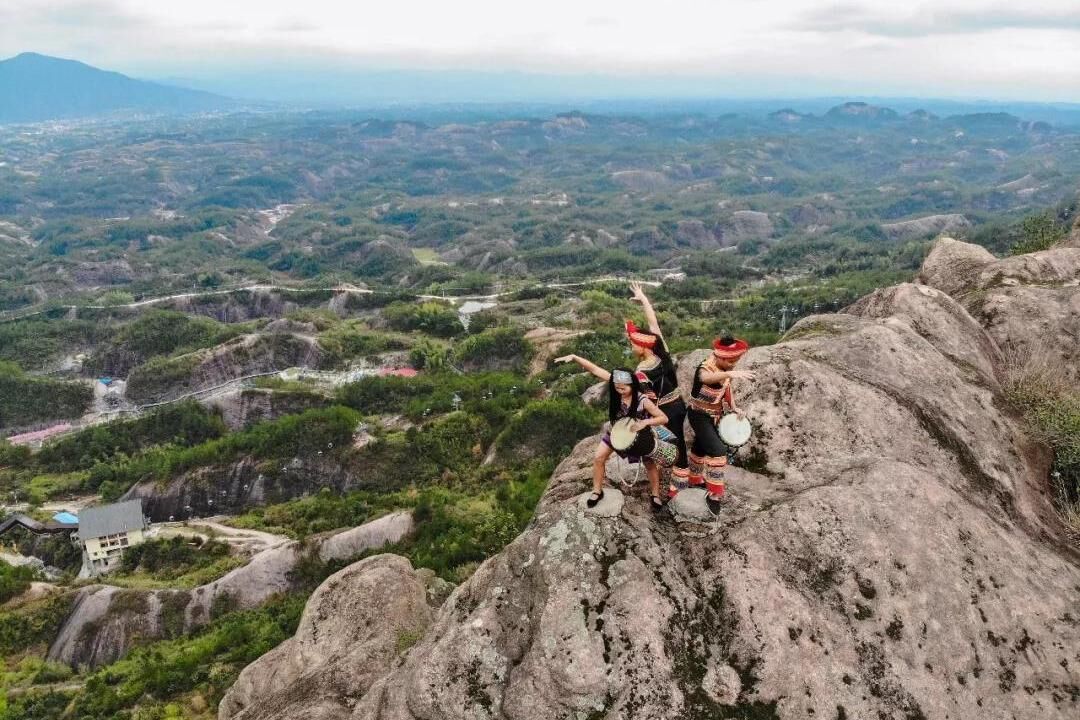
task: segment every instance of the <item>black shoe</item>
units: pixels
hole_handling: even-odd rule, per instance
[[[593,492],[591,497],[587,499],[586,504],[587,508],[593,508],[602,500],[604,496],[604,492],[602,490],[599,492]]]
[[[715,497],[711,494],[706,496],[706,503],[709,511],[715,515],[719,514],[726,503],[725,499],[722,497]]]
[[[655,495],[651,497],[651,507],[653,512],[656,513],[660,512],[664,508],[664,504],[660,497]]]

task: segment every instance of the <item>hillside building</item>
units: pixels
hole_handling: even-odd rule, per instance
[[[106,573],[118,567],[124,550],[145,541],[145,534],[149,524],[143,513],[141,500],[137,499],[105,506],[85,508],[79,515],[78,538],[83,550],[83,574],[90,576]]]

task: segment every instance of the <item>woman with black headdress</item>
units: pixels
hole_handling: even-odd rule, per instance
[[[633,372],[624,368],[617,368],[610,372],[577,355],[567,355],[555,359],[555,363],[576,362],[585,370],[608,383],[609,401],[608,419],[613,424],[620,419],[630,417],[636,421],[630,427],[635,433],[650,427],[664,426],[669,419],[645,393]],[[595,451],[593,463],[593,493],[586,502],[589,508],[595,507],[604,497],[603,487],[607,460],[615,450],[611,445],[610,434],[605,434]],[[660,497],[660,466],[654,459],[646,458],[629,458],[643,461],[649,481],[652,508],[655,512],[663,508],[663,502]]]

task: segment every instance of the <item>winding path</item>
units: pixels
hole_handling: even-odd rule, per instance
[[[328,292],[366,295],[373,294],[398,294],[398,291],[362,288],[350,285],[339,285],[327,287],[300,287],[272,284],[253,284],[226,288],[178,293],[144,299],[127,303],[105,305],[87,304],[61,304],[0,313],[0,322],[10,322],[58,309],[65,310],[92,309],[98,310],[119,309],[134,309],[189,298],[198,298],[232,294],[240,292],[275,291],[299,293],[306,292]],[[490,301],[513,294],[511,290],[488,294],[462,295],[455,296],[431,294],[415,294],[415,298],[422,300],[436,300],[454,303],[468,301]],[[564,283],[557,282],[543,283],[542,287],[550,289],[577,287],[605,282],[624,281],[630,279],[622,276],[602,276],[581,281]],[[661,284],[656,281],[641,280],[642,284],[656,288]]]

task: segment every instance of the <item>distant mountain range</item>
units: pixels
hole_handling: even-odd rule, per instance
[[[210,93],[137,80],[118,73],[101,70],[77,61],[51,57],[35,53],[24,53],[0,62],[0,123],[31,122],[107,115],[120,112],[131,113],[184,113],[226,109],[237,106],[235,101]]]
[[[139,114],[175,114],[248,108],[307,109],[359,109],[407,118],[415,112],[483,115],[548,115],[572,108],[594,114],[732,114],[752,118],[768,118],[785,124],[875,126],[916,120],[926,122],[964,115],[977,116],[979,126],[1016,124],[1018,118],[1080,128],[1080,105],[977,101],[968,102],[911,98],[828,98],[772,99],[691,97],[691,91],[708,94],[708,81],[684,79],[669,85],[652,78],[635,81],[594,76],[568,77],[509,72],[489,73],[462,71],[380,71],[330,68],[294,69],[268,66],[258,73],[224,70],[212,77],[154,82],[136,79],[75,61],[28,52],[0,62],[0,124]]]

